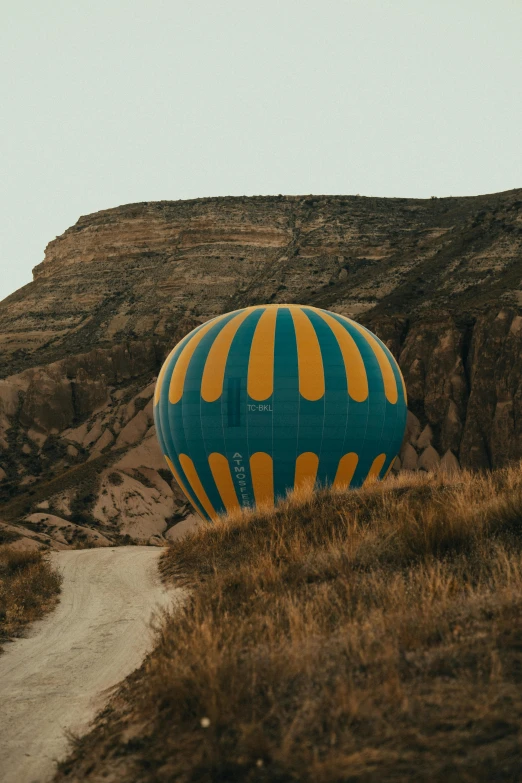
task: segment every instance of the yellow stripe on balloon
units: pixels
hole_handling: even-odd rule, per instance
[[[201,387],[201,395],[204,400],[208,402],[216,401],[222,394],[226,363],[232,342],[239,328],[244,321],[251,313],[254,308],[247,308],[231,319],[221,330],[216,337],[211,347],[205,363]]]
[[[278,308],[277,307],[267,307],[261,316],[257,324],[251,346],[249,359],[247,387],[249,396],[258,401],[264,400],[271,396],[273,392],[275,336],[277,314]]]
[[[385,473],[382,478],[383,481],[389,474],[392,468],[395,461],[396,457],[392,459]]]
[[[190,492],[187,488],[184,482],[172,462],[168,456],[164,455],[167,463],[170,469],[181,489],[192,505],[200,517],[201,513],[197,506],[196,502]]]
[[[386,458],[386,454],[383,453],[377,456],[373,461],[372,465],[364,482],[362,486],[372,483],[377,480],[379,474],[385,462]]]
[[[171,379],[169,391],[169,402],[175,404],[182,398],[185,379],[190,361],[197,347],[203,338],[213,326],[229,314],[225,314],[217,318],[213,319],[203,326],[186,344],[182,350],[174,367]]]
[[[179,454],[179,461],[195,495],[201,505],[212,519],[216,518],[217,514],[210,501],[199,478],[193,462],[189,456],[184,454]]]
[[[379,342],[369,331],[350,319],[343,316],[339,316],[345,320],[363,336],[370,345],[375,355],[380,368],[384,386],[385,396],[390,403],[395,404],[398,399],[398,391],[394,373],[389,359]]]
[[[315,330],[310,320],[300,307],[290,305],[289,308],[293,319],[297,343],[299,382],[299,392],[306,399],[313,401],[320,399],[324,394],[325,390],[324,373],[322,357],[320,346]]]
[[[255,452],[250,458],[250,466],[255,500],[257,506],[272,506],[274,503],[273,462],[272,457],[268,454],[264,452]]]
[[[226,457],[219,453],[215,452],[210,454],[208,459],[211,472],[224,505],[228,513],[232,513],[240,508],[231,473],[229,463]]]
[[[359,350],[353,338],[347,330],[334,318],[329,314],[320,310],[315,310],[320,317],[329,325],[336,338],[343,357],[347,381],[348,391],[351,398],[358,402],[362,402],[368,398],[368,383],[365,365]]]
[[[312,490],[315,483],[316,476],[319,463],[319,456],[312,452],[304,452],[298,456],[296,460],[294,486],[294,490],[308,489]]]
[[[337,489],[346,489],[349,487],[356,469],[358,461],[358,455],[353,452],[346,454],[340,459],[333,485]]]

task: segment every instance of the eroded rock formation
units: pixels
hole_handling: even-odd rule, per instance
[[[473,198],[417,200],[350,197],[272,197],[207,199],[129,205],[87,216],[48,245],[44,261],[34,269],[34,281],[0,303],[0,493],[4,540],[20,534],[37,545],[70,546],[78,542],[96,546],[131,538],[161,544],[189,510],[165,468],[154,437],[151,397],[155,378],[167,349],[195,325],[222,312],[252,303],[293,301],[325,307],[361,320],[382,337],[398,358],[408,386],[410,414],[407,436],[395,467],[407,470],[451,470],[497,467],[522,456],[522,313],[522,190]]]

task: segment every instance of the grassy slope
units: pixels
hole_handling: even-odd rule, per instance
[[[0,552],[0,645],[12,637],[20,635],[26,625],[35,620],[54,607],[60,590],[61,576],[53,570],[49,562],[40,551],[17,551],[6,548]]]
[[[166,619],[158,633],[157,647],[99,718],[93,732],[77,742],[71,758],[61,766],[58,780],[166,781],[311,781],[385,781],[424,780],[465,781],[518,780],[522,764],[520,741],[522,715],[522,468],[516,467],[485,476],[462,475],[454,479],[427,476],[401,477],[354,492],[292,499],[273,512],[220,523],[172,546],[163,560],[164,576],[191,587],[192,596],[182,614]]]

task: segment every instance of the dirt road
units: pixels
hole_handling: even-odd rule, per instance
[[[122,547],[114,548],[65,551],[51,555],[64,576],[60,604],[48,617],[34,625],[28,637],[9,644],[0,659],[0,780],[4,783],[40,783],[52,779],[56,761],[67,753],[65,730],[83,733],[109,694],[109,690],[139,665],[151,645],[150,620],[155,608],[171,606],[182,598],[182,591],[167,591],[160,585],[157,563],[162,550],[151,547]]]

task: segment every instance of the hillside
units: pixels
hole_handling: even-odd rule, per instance
[[[522,457],[522,314],[522,190],[476,197],[420,200],[332,196],[217,198],[127,205],[86,216],[47,246],[44,261],[34,268],[34,281],[0,303],[0,502],[1,537],[19,536],[45,546],[98,545],[131,540],[161,544],[189,510],[174,486],[155,442],[151,408],[153,384],[166,350],[191,328],[214,315],[240,306],[265,302],[299,302],[328,308],[361,320],[385,340],[399,360],[409,392],[410,412],[407,437],[396,468],[412,469],[495,468]]]
[[[353,492],[292,498],[273,512],[222,521],[174,544],[163,558],[165,579],[191,587],[191,601],[160,625],[156,649],[137,672],[129,677],[97,720],[91,733],[74,744],[71,758],[60,766],[57,782],[118,780],[122,783],[263,783],[316,783],[404,781],[481,782],[520,780],[521,759],[522,580],[521,465],[487,475],[462,473],[458,478],[406,474]]]

